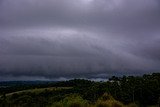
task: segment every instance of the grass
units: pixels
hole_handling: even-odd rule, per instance
[[[25,90],[19,91],[14,92],[6,94],[6,96],[10,96],[14,94],[27,93],[29,92],[34,93],[40,93],[46,90],[47,91],[55,91],[63,89],[70,89],[73,87],[48,87],[46,88],[38,88]]]

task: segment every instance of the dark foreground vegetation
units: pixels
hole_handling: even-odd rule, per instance
[[[114,77],[116,76],[111,77],[108,81],[104,82],[97,82],[81,79],[76,79],[67,81],[59,82],[38,82],[40,81],[34,82],[27,82],[23,81],[19,82],[13,81],[15,82],[1,82],[0,85],[0,107],[159,107],[160,103],[160,73],[154,73],[150,75],[136,76],[132,76]]]

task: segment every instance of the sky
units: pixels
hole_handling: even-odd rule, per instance
[[[102,79],[114,75],[141,75],[147,73],[160,72],[160,0],[0,0],[0,81],[7,80],[64,80],[70,78],[79,78]]]

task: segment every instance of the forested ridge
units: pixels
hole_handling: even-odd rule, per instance
[[[83,106],[90,107],[125,107],[129,106],[128,107],[132,106],[141,107],[153,106],[157,107],[160,103],[160,73],[155,73],[151,74],[146,74],[142,76],[124,76],[120,77],[112,76],[108,81],[102,82],[98,82],[82,79],[76,79],[67,81],[55,82],[48,82],[32,84],[33,83],[27,84],[23,84],[25,83],[18,84],[18,81],[16,84],[12,85],[6,82],[4,83],[1,82],[0,93],[0,107],[56,107],[62,107],[66,106],[70,107],[85,107]],[[117,103],[117,106],[113,105]]]

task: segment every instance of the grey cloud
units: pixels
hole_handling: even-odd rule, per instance
[[[155,0],[152,1],[148,0],[142,0],[138,1],[128,0],[119,0],[118,2],[114,0],[103,0],[99,1],[95,0],[90,1],[90,3],[85,3],[84,0],[79,0],[75,2],[74,0],[64,1],[66,0],[56,1],[58,0],[49,1],[51,0],[37,2],[36,0],[23,1],[19,0],[15,1],[11,1],[7,2],[8,0],[7,1],[3,3],[2,7],[1,22],[3,26],[9,24],[8,26],[14,25],[15,26],[19,25],[20,26],[36,26],[36,25],[40,26],[47,25],[45,26],[51,25],[51,26],[55,25],[70,26],[76,27],[74,26],[95,26],[96,29],[101,28],[105,29],[106,30],[113,30],[113,29],[121,31],[126,31],[144,29],[154,29],[158,27],[160,27],[160,23],[156,21],[160,18],[160,12],[158,4],[160,4]]]
[[[138,44],[142,44],[138,46],[140,47],[137,48],[137,45],[133,45],[133,44],[127,47],[131,47],[132,48],[128,50],[129,52],[137,56],[144,57],[144,58],[158,60],[159,62],[160,58],[160,47],[159,49],[160,45],[160,40],[158,39],[151,40],[147,40],[143,39],[145,40],[141,43],[139,42],[136,43]]]
[[[47,79],[58,78],[62,77],[67,78],[81,77],[88,78],[98,78],[110,75],[137,74],[141,74],[160,70],[160,52],[159,47],[160,35],[160,4],[159,0],[81,0],[47,0],[43,1],[35,0],[1,0],[0,3],[0,75],[3,75],[7,77],[11,76],[13,78],[17,76],[20,78],[32,77],[34,76],[38,78]]]

